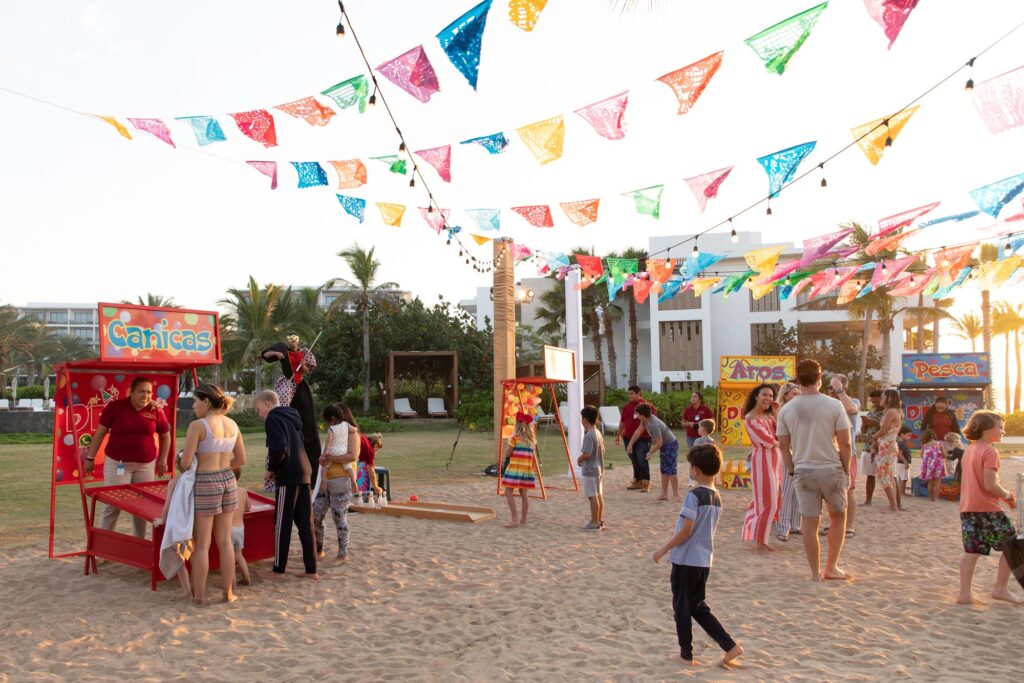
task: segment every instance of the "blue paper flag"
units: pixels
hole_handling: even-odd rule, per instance
[[[693,279],[699,277],[700,273],[708,269],[713,265],[726,258],[726,255],[713,254],[701,252],[696,258],[691,257],[684,260],[681,273],[685,279]]]
[[[971,191],[971,196],[982,211],[996,218],[1004,206],[1011,201],[1024,190],[1024,173],[1022,173]]]
[[[606,282],[607,285],[609,302],[612,302],[620,291],[622,290],[625,280],[618,282],[616,277],[607,277]]]
[[[211,116],[192,116],[188,117],[175,117],[181,121],[187,121],[191,126],[198,145],[205,146],[215,142],[224,141],[227,139],[218,121]]]
[[[777,196],[783,187],[792,180],[801,162],[815,147],[817,141],[811,141],[757,159],[768,175],[770,183],[769,195],[772,199]]]
[[[474,221],[480,230],[485,231],[500,231],[500,209],[466,209],[465,211]]]
[[[492,155],[502,153],[508,145],[508,141],[503,132],[499,132],[490,135],[472,138],[460,142],[460,144],[479,144]]]
[[[365,214],[366,200],[360,198],[336,194],[337,198],[343,209],[346,213],[358,219],[360,223],[364,223]]]
[[[973,267],[967,266],[962,268],[953,282],[948,286],[939,288],[931,295],[933,300],[946,298],[951,292],[963,284],[971,272]]]
[[[1018,237],[1008,239],[1005,246],[999,250],[1000,252],[999,260],[1003,260],[1013,254],[1024,245],[1024,236]]]
[[[856,295],[855,299],[863,298],[872,291],[873,291],[873,287],[869,281],[862,290]]]
[[[472,88],[476,91],[482,43],[488,12],[491,8],[492,0],[486,0],[461,16],[436,35],[441,46],[452,63],[466,78]]]
[[[328,179],[326,173],[318,162],[290,162],[295,168],[298,175],[298,183],[297,187],[300,189],[309,187],[322,186],[328,185]]]
[[[942,217],[919,223],[917,227],[922,228],[950,221],[959,222],[971,218],[980,214],[980,211],[970,211],[964,213]]]
[[[673,278],[662,284],[662,291],[657,300],[659,304],[677,295],[685,282],[681,279]]]

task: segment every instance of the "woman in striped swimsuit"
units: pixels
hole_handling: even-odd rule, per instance
[[[782,460],[776,435],[776,423],[777,405],[775,401],[775,385],[761,384],[753,389],[749,395],[744,408],[746,429],[753,446],[751,461],[751,475],[753,498],[748,506],[742,529],[741,540],[756,543],[757,552],[762,553],[775,550],[768,545],[772,522],[776,519],[780,503]]]
[[[194,603],[205,607],[205,589],[209,566],[209,551],[212,536],[217,543],[224,598],[226,602],[234,602],[235,559],[231,536],[234,510],[237,506],[236,481],[232,471],[245,464],[244,443],[236,423],[225,415],[234,402],[216,385],[204,384],[194,391],[193,409],[197,419],[190,424],[181,461],[182,470],[187,470],[192,466],[193,458],[198,458],[194,489],[195,515],[193,535],[195,547],[191,560],[193,575]]]

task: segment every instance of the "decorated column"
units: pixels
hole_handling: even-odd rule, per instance
[[[515,280],[514,267],[515,261],[511,251],[513,241],[507,238],[493,240],[493,257],[495,265],[493,273],[493,329],[494,367],[493,406],[495,439],[500,438],[503,413],[502,380],[516,377],[515,340]]]
[[[566,384],[568,409],[569,415],[565,416],[566,420],[569,454],[580,454],[582,447],[582,432],[579,417],[583,402],[585,376],[583,372],[583,336],[581,294],[580,287],[581,274],[579,269],[569,269],[566,274],[565,283],[566,311],[565,325],[567,348],[575,353],[576,373],[577,380]],[[577,465],[577,473],[581,472]],[[574,456],[570,461],[575,461]]]

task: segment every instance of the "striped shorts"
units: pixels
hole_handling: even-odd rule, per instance
[[[233,473],[229,468],[224,470],[196,473],[194,488],[195,514],[214,515],[233,511],[237,506],[237,484]]]

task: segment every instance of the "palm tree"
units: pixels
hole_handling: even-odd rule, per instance
[[[218,302],[228,308],[228,314],[222,317],[222,328],[226,333],[222,339],[222,350],[227,366],[241,368],[252,364],[255,372],[255,393],[262,391],[262,360],[259,352],[280,339],[281,334],[287,330],[290,321],[282,319],[277,310],[287,290],[278,285],[270,284],[262,288],[250,274],[247,289],[232,288],[227,291],[228,296]]]
[[[19,318],[17,309],[10,305],[1,305],[0,310],[0,397],[6,398],[6,372],[12,360],[13,353],[23,349],[25,337],[31,326],[38,324],[34,320],[26,318]]]
[[[182,306],[176,303],[172,297],[165,297],[161,295],[147,292],[145,296],[138,296],[135,302],[127,299],[123,300],[120,303],[160,308],[182,308]]]
[[[940,323],[942,319],[957,320],[950,314],[948,314],[948,310],[956,301],[952,298],[945,298],[943,299],[932,299],[932,305],[936,311],[932,316],[932,322],[933,352],[939,353],[940,333]],[[944,315],[937,312],[943,310]]]
[[[639,345],[636,302],[634,296],[626,296],[629,333],[629,348],[630,352],[629,363],[629,386],[637,385],[638,381],[638,351]],[[623,252],[622,257],[629,259],[636,258],[638,262],[638,269],[642,271],[647,269],[644,262],[648,257],[648,251],[641,249],[629,248]]]
[[[373,257],[375,249],[371,247],[368,251],[361,249],[357,243],[352,246],[336,254],[343,259],[354,277],[357,286],[350,295],[340,297],[333,302],[326,313],[329,317],[343,300],[355,300],[358,312],[362,315],[363,349],[363,412],[368,415],[370,408],[370,330],[369,315],[371,306],[380,305],[397,305],[398,299],[396,292],[399,286],[396,282],[387,282],[374,285],[381,263]],[[325,286],[329,288],[335,281],[331,281]]]
[[[997,302],[994,309],[993,330],[996,334],[1003,334],[1006,338],[1006,345],[1004,359],[1005,387],[1006,392],[1005,401],[1007,413],[1020,411],[1021,397],[1021,345],[1020,334],[1024,326],[1024,303]],[[1012,412],[1011,408],[1009,359],[1010,355],[1009,342],[1011,333],[1013,335],[1016,360],[1016,381],[1013,393]]]
[[[971,352],[976,352],[976,344],[975,340],[983,333],[982,322],[975,314],[969,313],[958,319],[954,319],[954,326],[957,331],[953,334],[960,338],[969,340],[971,345]]]
[[[36,321],[32,321],[23,332],[19,346],[27,367],[27,376],[29,384],[35,384],[42,381],[41,377],[45,374],[44,367],[47,362],[51,360],[55,345],[55,338],[51,333],[51,329]]]
[[[566,343],[565,328],[566,309],[564,280],[556,280],[556,285],[541,294],[539,298],[539,303],[534,312],[534,318],[541,323],[536,330],[538,334],[557,338],[564,347]]]
[[[81,359],[94,355],[94,349],[88,342],[81,338],[71,335],[60,335],[53,338],[53,347],[50,358],[51,362],[57,363]]]
[[[983,351],[991,358],[991,350],[992,327],[990,293],[989,289],[982,289],[981,294],[982,301],[983,341]],[[996,261],[999,257],[999,247],[990,243],[985,243],[980,246],[977,259],[972,265]],[[991,389],[988,393],[988,408],[994,407]]]

